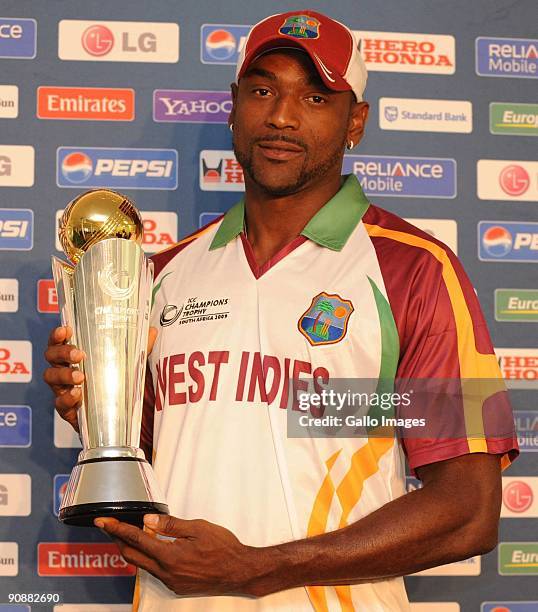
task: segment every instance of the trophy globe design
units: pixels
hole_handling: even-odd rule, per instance
[[[66,524],[91,526],[96,516],[112,516],[127,522],[141,524],[144,513],[168,513],[168,509],[151,468],[139,446],[154,265],[145,256],[142,249],[143,227],[139,212],[130,199],[110,189],[97,189],[81,194],[69,203],[60,220],[59,237],[63,249],[71,263],[52,257],[52,265],[62,323],[73,328],[73,344],[85,351],[86,357],[80,366],[85,375],[82,404],[77,414],[83,448],[71,473],[58,518]]]

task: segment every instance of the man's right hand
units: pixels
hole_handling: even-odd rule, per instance
[[[82,394],[80,386],[84,379],[84,375],[77,367],[85,357],[85,353],[68,342],[73,333],[71,328],[67,326],[54,328],[49,337],[47,350],[44,355],[51,367],[47,368],[44,372],[43,378],[53,391],[55,395],[55,406],[59,415],[65,420],[78,432],[79,428],[77,415],[78,409],[81,404]]]

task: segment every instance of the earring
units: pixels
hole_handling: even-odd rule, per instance
[[[351,139],[347,144],[347,146],[346,144],[348,150],[349,150],[353,149],[354,145],[353,141]]]
[[[229,126],[230,131],[234,132],[233,131],[233,123],[230,123]]]

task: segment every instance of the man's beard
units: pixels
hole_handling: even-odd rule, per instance
[[[326,156],[313,166],[307,169],[309,148],[302,142],[286,135],[276,136],[251,141],[245,153],[238,150],[234,143],[234,153],[244,172],[253,182],[270,196],[281,197],[298,192],[311,181],[328,173],[333,167],[341,162],[342,151],[345,145],[345,139]],[[302,147],[305,151],[305,158],[302,166],[295,177],[282,177],[282,183],[275,185],[268,185],[265,181],[262,172],[253,161],[253,151],[258,140],[278,142],[288,142]]]

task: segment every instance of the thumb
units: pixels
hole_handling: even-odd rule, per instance
[[[158,334],[158,331],[156,327],[150,327],[149,330],[148,336],[147,355],[151,354],[154,345]]]
[[[144,525],[158,534],[179,537],[184,537],[190,534],[192,530],[188,528],[189,521],[177,518],[170,515],[148,514],[144,516]]]

